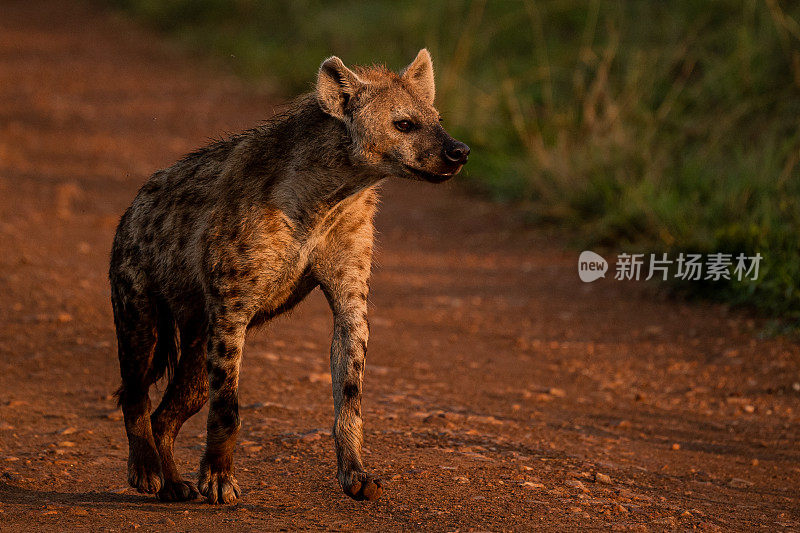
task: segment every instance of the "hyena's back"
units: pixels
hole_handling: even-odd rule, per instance
[[[314,214],[298,213],[302,192],[293,195],[291,180],[287,179],[287,167],[305,155],[278,150],[298,134],[291,125],[278,122],[273,127],[254,129],[191,154],[171,167],[154,174],[142,188],[120,222],[112,249],[111,272],[112,285],[130,285],[134,292],[145,294],[167,306],[178,324],[194,320],[208,311],[208,296],[217,297],[240,293],[246,286],[273,281],[272,290],[285,293],[277,285],[295,285],[304,265],[297,264],[303,242],[313,230],[304,223],[313,222]],[[307,116],[302,122],[311,127],[320,121],[309,102],[303,102],[297,107]],[[279,308],[291,294],[273,294],[278,301],[266,303],[268,307]],[[335,142],[336,134],[327,137]]]

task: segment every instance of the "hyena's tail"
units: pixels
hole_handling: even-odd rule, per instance
[[[166,374],[168,383],[171,381],[180,356],[180,332],[176,321],[166,305],[159,305],[157,309],[156,326],[155,330],[156,340],[150,367],[147,371],[144,386],[146,387],[162,378]],[[126,391],[126,385],[125,380],[115,393],[118,405],[122,404]]]
[[[171,381],[180,356],[180,333],[178,325],[169,309],[163,305],[158,307],[157,332],[157,342],[155,347],[150,377],[154,383],[162,378],[166,372],[168,382]]]

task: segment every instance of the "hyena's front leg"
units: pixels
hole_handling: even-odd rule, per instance
[[[333,430],[337,459],[337,477],[342,488],[347,495],[357,500],[374,500],[380,497],[382,490],[381,481],[365,472],[362,461],[362,446],[363,436],[361,411],[362,381],[369,331],[367,316],[367,301],[369,268],[368,264],[351,264],[334,269],[334,278],[322,278],[321,283],[334,315],[334,329],[330,359],[335,420]]]
[[[246,323],[226,318],[216,317],[210,323],[207,353],[207,365],[209,384],[209,410],[207,426],[207,446],[200,466],[198,489],[207,499],[209,503],[229,503],[239,498],[240,490],[233,474],[232,461],[233,450],[240,425],[238,410],[238,379],[242,350],[246,329]]]

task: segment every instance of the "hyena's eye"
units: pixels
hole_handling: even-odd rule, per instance
[[[397,130],[401,132],[407,132],[414,128],[414,124],[408,120],[399,120],[394,122],[394,125]]]

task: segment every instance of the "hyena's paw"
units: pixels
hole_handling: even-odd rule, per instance
[[[199,476],[198,487],[200,494],[206,497],[207,501],[212,504],[224,504],[231,503],[240,497],[240,490],[237,482],[232,473],[227,471],[219,472],[213,472],[207,467],[201,467],[201,471]]]
[[[157,493],[161,488],[163,484],[163,479],[160,459],[154,448],[148,447],[142,447],[136,450],[132,450],[129,456],[128,463],[128,483],[142,493]]]
[[[340,477],[340,482],[345,494],[358,501],[369,500],[377,500],[382,495],[382,481],[378,478],[364,472],[353,472]]]
[[[177,481],[166,481],[157,495],[159,500],[165,502],[175,502],[195,500],[199,497],[199,494],[191,482],[181,480]]]

